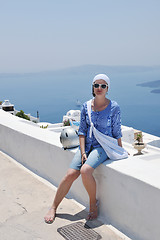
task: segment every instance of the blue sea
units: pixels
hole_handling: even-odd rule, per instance
[[[35,73],[14,74],[0,73],[0,101],[8,99],[15,105],[16,110],[22,110],[26,113],[31,113],[31,115],[36,116],[38,110],[40,117],[40,121],[45,121],[53,123],[61,122],[64,114],[71,109],[81,109],[76,104],[77,99],[82,103],[92,98],[91,89],[92,80],[96,73],[105,73],[110,77],[111,83],[111,87],[109,91],[108,98],[116,101],[120,104],[123,125],[129,126],[160,137],[160,66],[145,67],[139,66],[112,66],[90,65],[86,65],[84,66],[76,67],[60,70]]]

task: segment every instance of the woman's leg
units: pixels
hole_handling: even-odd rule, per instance
[[[47,223],[49,223],[53,222],[54,219],[56,214],[56,210],[60,203],[66,195],[68,192],[73,182],[77,179],[80,174],[80,171],[78,170],[73,169],[69,169],[67,172],[66,176],[63,178],[58,188],[52,205],[50,209],[44,218]]]
[[[81,169],[81,173],[83,184],[89,196],[90,204],[90,208],[89,213],[90,211],[90,216],[88,216],[88,220],[97,218],[98,212],[97,204],[96,193],[96,182],[92,174],[93,174],[94,168],[90,167],[88,164],[84,164]]]
[[[82,178],[83,183],[86,190],[89,196],[90,202],[90,212],[88,216],[88,220],[97,218],[98,214],[98,202],[96,198],[96,182],[93,176],[93,172],[96,167],[97,167],[108,158],[103,148],[99,147],[100,148],[93,149],[90,153],[87,159],[87,160],[80,170]]]
[[[68,192],[73,182],[77,179],[80,174],[80,169],[82,164],[81,163],[81,154],[80,149],[78,149],[71,163],[66,175],[62,180],[58,188],[52,205],[49,211],[45,217],[44,218],[47,223],[51,223],[55,217],[56,213],[56,210],[60,203]]]

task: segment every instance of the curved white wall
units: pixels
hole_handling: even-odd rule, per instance
[[[160,151],[151,147],[147,151],[146,155],[138,157],[131,157],[117,162],[107,161],[96,169],[94,174],[97,182],[97,196],[100,201],[100,217],[105,222],[111,224],[130,237],[130,238],[138,240],[158,240],[160,235],[159,221],[160,211],[160,174],[158,166],[160,158]],[[55,133],[48,130],[39,128],[36,124],[25,121],[27,120],[20,119],[7,113],[0,109],[0,149],[39,175],[45,178],[57,186],[66,172],[71,161],[74,155],[74,151],[63,150],[59,139],[59,133]],[[68,197],[72,197],[87,207],[88,205],[88,196],[83,186],[80,177],[73,185]],[[154,159],[154,165],[150,160],[149,164],[146,159],[149,155],[151,159]],[[126,147],[131,148],[131,146],[126,145]]]

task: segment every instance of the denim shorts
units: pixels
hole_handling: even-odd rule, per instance
[[[88,154],[87,159],[84,163],[84,164],[88,164],[90,166],[95,169],[96,168],[102,163],[106,160],[107,160],[108,157],[106,153],[102,147],[98,147],[98,148],[91,149],[93,150]],[[77,170],[80,170],[82,166],[81,157],[81,153],[80,148],[79,148],[76,153],[70,165],[70,168]]]

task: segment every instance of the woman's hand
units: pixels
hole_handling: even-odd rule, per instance
[[[122,146],[122,141],[120,137],[117,141],[118,141],[118,144],[121,148]],[[127,151],[128,155],[130,155],[129,151],[128,153]]]
[[[85,152],[81,155],[82,166],[87,159],[87,156]]]
[[[85,152],[85,136],[83,135],[79,135],[80,148],[81,152],[81,156],[82,166],[87,159],[87,156]]]

